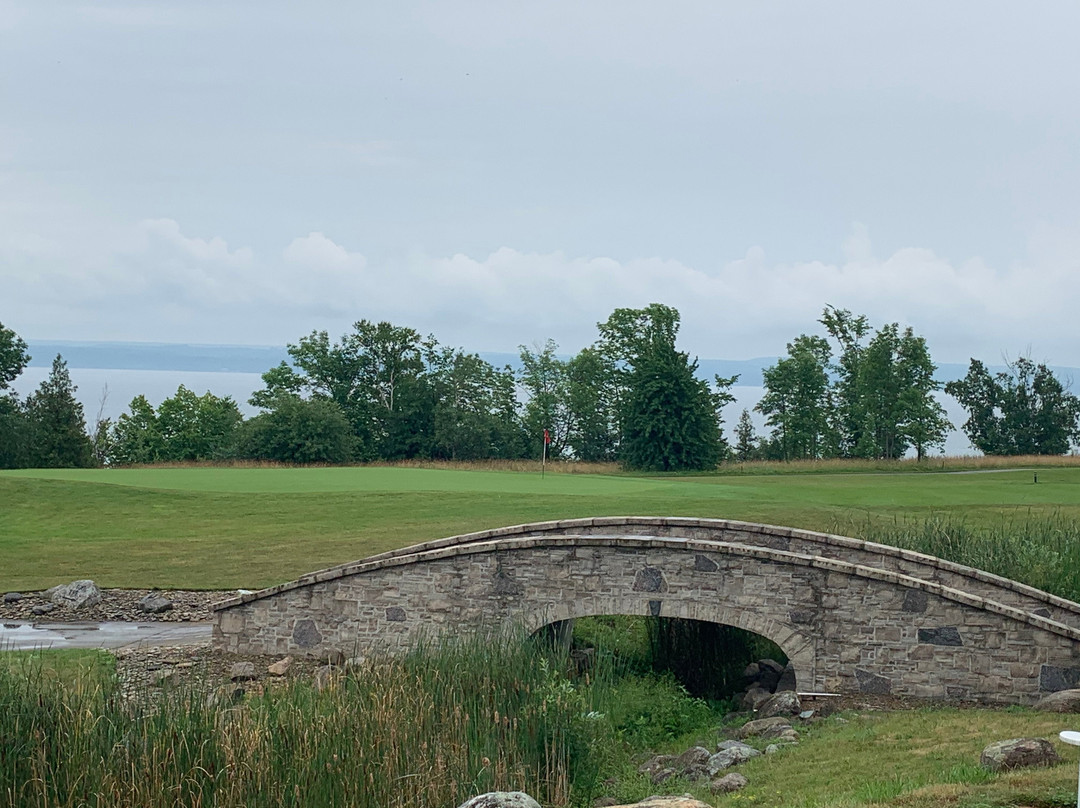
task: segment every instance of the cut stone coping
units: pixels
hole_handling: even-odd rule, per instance
[[[386,552],[355,561],[306,574],[293,581],[228,599],[213,605],[212,610],[217,611],[294,588],[353,574],[362,566],[386,560],[423,555],[430,551],[534,533],[547,533],[583,528],[632,526],[724,530],[732,530],[786,538],[793,538],[830,546],[854,549],[899,559],[933,569],[938,569],[1003,588],[1074,615],[1080,624],[1080,604],[1016,581],[965,565],[909,550],[834,534],[734,520],[686,517],[634,516],[605,516],[520,524],[442,538]],[[710,540],[663,537],[675,542],[706,541]],[[619,539],[657,538],[615,536]]]
[[[623,547],[633,549],[682,549],[700,552],[747,557],[826,570],[927,592],[955,602],[992,612],[1076,641],[1080,641],[1080,629],[944,585],[891,571],[818,556],[733,543],[698,539],[638,536],[609,536],[556,534],[451,544],[429,550],[430,545],[420,545],[411,553],[389,553],[351,564],[324,570],[281,585],[230,599],[214,605],[214,610],[218,612],[295,589],[380,569],[405,566],[442,559],[500,551],[549,547]]]

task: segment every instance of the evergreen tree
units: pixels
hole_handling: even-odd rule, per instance
[[[25,452],[26,466],[37,468],[89,467],[93,465],[92,445],[87,433],[82,405],[75,398],[76,387],[71,381],[66,363],[58,353],[52,364],[50,375],[25,402],[25,408],[28,439]]]
[[[734,449],[736,457],[739,461],[744,461],[756,459],[759,449],[759,440],[749,410],[744,408],[741,413],[735,429],[736,444]]]
[[[666,342],[660,340],[635,359],[630,379],[619,459],[628,468],[652,471],[703,470],[714,468],[723,457],[726,447],[722,437],[718,415],[721,397],[711,391],[708,384],[695,375],[697,364]]]

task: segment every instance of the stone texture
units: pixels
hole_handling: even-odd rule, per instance
[[[233,664],[230,669],[230,679],[234,682],[239,682],[253,680],[257,678],[255,664],[250,661],[241,661]]]
[[[710,792],[714,794],[725,793],[732,793],[746,787],[749,783],[748,779],[740,773],[733,772],[716,779],[709,784]]]
[[[1080,713],[1080,689],[1069,689],[1051,693],[1045,696],[1034,705],[1036,710],[1059,713]]]
[[[427,545],[366,562],[357,562],[260,593],[242,595],[223,604],[215,614],[215,646],[223,651],[247,654],[308,654],[321,658],[332,649],[347,648],[352,655],[409,649],[419,638],[466,631],[494,631],[511,622],[530,632],[554,622],[592,615],[655,614],[734,625],[770,638],[786,652],[801,691],[881,694],[1033,704],[1048,692],[1080,687],[1080,608],[946,562],[826,534],[724,521],[657,517],[619,517],[567,521],[502,529]],[[1050,620],[1033,616],[1042,608]]]
[[[458,808],[542,808],[531,796],[521,792],[490,792],[472,798],[461,804]]]
[[[738,729],[735,736],[740,739],[744,739],[753,737],[764,736],[768,733],[777,732],[782,728],[791,726],[790,719],[783,717],[768,717],[750,721]]]
[[[23,599],[22,593],[16,592],[9,592],[4,594],[3,598],[3,602],[7,604],[16,603]]]
[[[289,656],[269,665],[267,669],[268,674],[278,677],[283,677],[287,675],[294,659],[290,656]]]
[[[707,762],[708,772],[712,776],[725,769],[759,756],[761,752],[747,745],[743,744],[738,746],[733,746],[718,752],[710,757]]]
[[[140,611],[152,614],[159,614],[173,609],[174,605],[171,600],[160,595],[151,593],[147,595],[139,601],[138,606]]]
[[[758,706],[757,713],[760,718],[769,718],[779,716],[796,716],[802,709],[800,699],[794,691],[783,691],[773,695]]]
[[[984,749],[979,760],[982,767],[994,772],[1025,767],[1054,765],[1061,760],[1049,741],[1041,738],[1019,738],[995,742]]]
[[[101,592],[92,580],[85,579],[74,581],[68,584],[51,589],[49,597],[53,604],[58,606],[76,610],[100,603],[102,598]]]

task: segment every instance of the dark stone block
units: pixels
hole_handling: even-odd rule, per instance
[[[649,602],[649,612],[650,616],[656,617],[660,616],[662,601],[654,600]]]
[[[320,644],[322,640],[322,636],[313,619],[303,619],[296,622],[293,633],[293,641],[299,648],[311,648]]]
[[[1080,686],[1080,668],[1072,668],[1059,666],[1043,665],[1040,671],[1040,691],[1053,692],[1074,689]]]
[[[1051,618],[1051,613],[1049,609],[1045,608],[1039,608],[1032,611],[1031,613],[1035,616],[1046,618]]]
[[[636,574],[634,583],[632,589],[638,592],[662,592],[667,591],[666,583],[660,569],[655,567],[645,567]]]
[[[886,695],[891,693],[891,681],[885,677],[874,674],[872,672],[856,668],[855,672],[859,687],[861,693],[880,695]]]
[[[524,594],[524,586],[508,575],[500,568],[496,573],[494,577],[494,591],[497,596],[519,596]]]
[[[953,626],[942,627],[918,630],[918,642],[923,643],[942,646],[962,646],[963,642],[961,637],[957,628]]]
[[[719,570],[719,566],[716,562],[704,555],[700,554],[696,554],[694,567],[695,571],[708,572],[716,572]]]
[[[810,624],[816,621],[817,615],[817,611],[813,609],[797,609],[789,612],[789,622],[796,624]]]
[[[902,607],[902,611],[912,613],[922,613],[926,611],[928,600],[928,596],[926,592],[922,590],[911,589],[906,592]]]
[[[404,609],[400,607],[388,607],[385,611],[386,620],[390,622],[404,622],[406,619],[406,613]]]

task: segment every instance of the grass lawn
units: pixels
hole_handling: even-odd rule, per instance
[[[959,515],[972,523],[993,522],[1003,514],[1080,516],[1080,468],[1041,468],[1037,485],[1028,470],[976,474],[800,474],[672,476],[596,475],[499,471],[377,467],[296,469],[195,467],[104,470],[0,471],[0,591],[40,588],[86,576],[108,587],[256,588],[291,579],[303,573],[432,538],[529,521],[602,515],[683,515],[739,519],[846,533],[845,526],[912,515]]]

